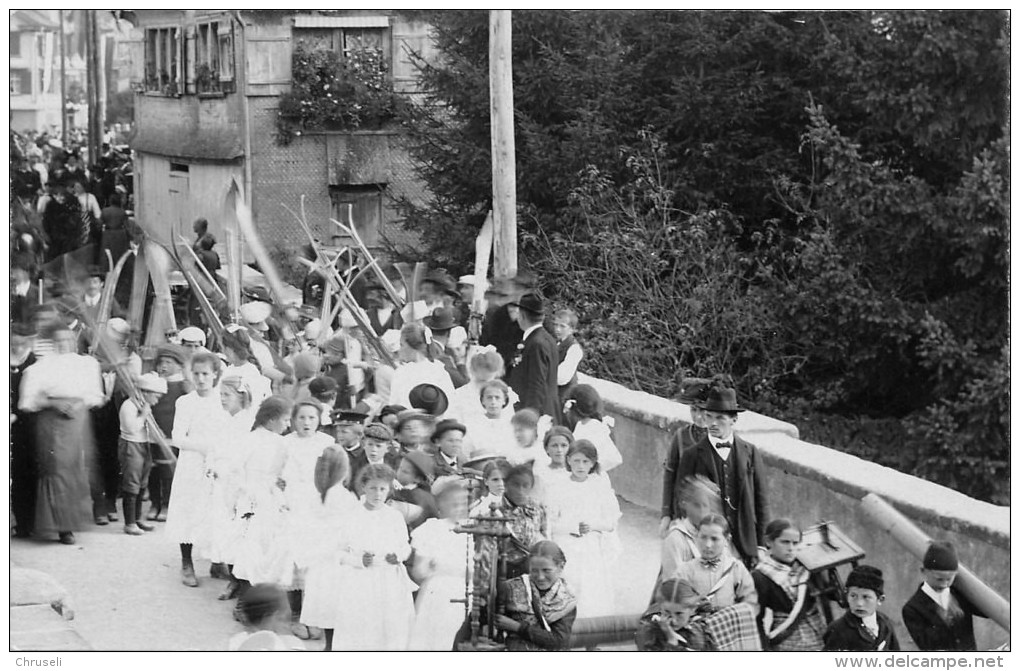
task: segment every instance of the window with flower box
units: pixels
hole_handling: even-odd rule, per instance
[[[211,22],[197,25],[195,33],[195,67],[194,72],[195,92],[199,94],[233,92],[234,85],[233,25],[228,22]]]

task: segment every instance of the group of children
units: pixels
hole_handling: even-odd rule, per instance
[[[891,621],[877,609],[885,598],[883,571],[871,565],[856,565],[846,579],[846,613],[828,624],[816,596],[817,579],[796,559],[803,532],[790,520],[781,518],[756,526],[765,515],[766,503],[756,449],[732,434],[740,407],[723,377],[710,380],[688,380],[679,400],[690,405],[693,423],[676,433],[670,445],[664,469],[661,567],[649,608],[642,618],[636,638],[640,650],[679,650],[876,651],[900,649]],[[902,610],[903,620],[915,643],[921,650],[975,650],[972,616],[984,616],[953,585],[959,565],[954,546],[945,541],[932,542],[923,559],[923,583]],[[750,526],[750,541],[740,538],[741,526]],[[757,527],[766,547],[757,547]]]

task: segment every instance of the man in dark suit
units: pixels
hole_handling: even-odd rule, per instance
[[[967,599],[963,593],[953,587],[959,566],[956,550],[952,544],[946,541],[933,541],[926,552],[922,564],[923,583],[902,608],[903,622],[920,651],[973,651],[977,649],[973,629],[973,616],[986,617],[983,613]]]
[[[559,360],[558,350],[555,339],[543,326],[545,311],[543,301],[537,293],[526,293],[517,301],[508,305],[517,308],[517,321],[523,332],[519,361],[515,361],[512,369],[510,385],[521,399],[514,409],[532,408],[541,414],[556,418],[558,411],[557,371]]]
[[[745,410],[738,405],[735,390],[716,384],[706,392],[703,409],[708,434],[691,448],[682,453],[675,478],[680,481],[689,476],[698,475],[704,476],[719,486],[723,501],[724,515],[729,523],[734,544],[745,564],[751,569],[757,561],[758,546],[763,544],[763,532],[769,518],[764,479],[764,467],[759,453],[755,446],[734,435],[733,429],[738,413]]]
[[[35,269],[30,260],[25,255],[21,255],[13,260],[10,272],[10,320],[13,322],[30,323],[32,318],[32,309],[39,305],[39,292],[37,286],[31,281],[35,274]]]

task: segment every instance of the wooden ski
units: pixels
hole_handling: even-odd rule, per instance
[[[331,218],[330,221],[348,236],[352,238],[360,250],[370,262],[370,264],[377,278],[398,310],[404,306],[404,301],[399,295],[395,288],[382,271],[374,257],[365,245],[353,224],[349,227],[336,220]]]
[[[177,330],[169,282],[171,256],[168,250],[152,240],[147,240],[143,243],[146,247],[146,257],[149,268],[149,274],[152,280],[155,295],[145,339],[145,346],[153,347],[165,341],[168,332]]]
[[[485,293],[487,289],[487,275],[493,247],[494,224],[492,210],[490,210],[476,239],[475,246],[475,284],[468,332],[470,344],[477,344],[481,334],[482,323],[486,309]]]

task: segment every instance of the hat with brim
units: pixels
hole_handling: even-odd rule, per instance
[[[699,407],[704,403],[709,386],[711,381],[703,378],[685,378],[681,384],[681,390],[676,400],[681,403],[694,406]]]
[[[423,319],[423,324],[435,332],[438,331],[448,331],[457,325],[451,309],[445,308],[436,308],[431,315]]]
[[[368,414],[344,409],[335,410],[330,413],[330,418],[333,423],[339,425],[364,424]]]
[[[464,467],[479,471],[483,470],[486,463],[492,460],[501,458],[500,455],[484,453],[473,456],[466,460],[463,464]]]
[[[316,376],[308,383],[308,392],[314,396],[319,396],[337,391],[338,387],[338,383],[334,378],[327,376]]]
[[[433,441],[440,439],[446,432],[453,431],[459,431],[463,434],[467,434],[467,429],[465,425],[453,419],[445,419],[439,422],[438,422],[432,434],[431,439]]]
[[[402,411],[397,414],[397,421],[394,427],[394,433],[400,433],[406,424],[412,421],[421,421],[429,423],[434,421],[434,416],[417,409],[412,408],[407,410]]]
[[[735,389],[730,388],[710,387],[706,392],[704,401],[700,408],[708,412],[737,413],[744,412],[746,409],[738,405]]]
[[[545,313],[545,307],[544,302],[538,294],[534,293],[526,293],[517,300],[507,305],[519,307],[518,308],[536,316],[543,316]]]
[[[444,391],[437,386],[429,383],[423,383],[416,386],[411,389],[408,396],[411,407],[422,411],[433,416],[438,416],[443,414],[448,408],[448,399]]]
[[[248,326],[260,331],[268,331],[269,329],[266,320],[272,312],[272,306],[268,303],[260,301],[254,301],[243,304],[240,308],[240,314]]]
[[[183,348],[174,344],[165,344],[158,347],[156,354],[156,360],[164,358],[172,359],[182,366],[186,363],[188,356]]]
[[[148,373],[141,376],[137,379],[136,385],[140,391],[152,392],[166,395],[168,387],[166,380],[153,373]]]
[[[180,331],[179,336],[182,341],[197,342],[203,345],[206,343],[206,336],[202,329],[193,326],[189,326]]]
[[[425,479],[427,484],[431,485],[435,476],[435,468],[433,458],[422,450],[410,450],[403,454],[402,458],[407,460],[413,464]]]

